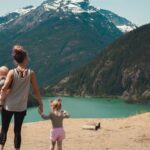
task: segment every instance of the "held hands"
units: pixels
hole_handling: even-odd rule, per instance
[[[38,113],[41,115],[43,112],[43,104],[41,104],[43,103],[39,104],[38,109]]]
[[[5,98],[3,93],[0,91],[0,112],[2,109],[3,105],[4,101],[3,103],[4,98]]]
[[[3,103],[1,100],[1,94],[0,96],[0,113],[2,111]]]

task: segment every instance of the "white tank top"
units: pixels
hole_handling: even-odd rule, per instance
[[[14,75],[12,85],[10,91],[10,92],[7,97],[5,101],[4,108],[9,111],[14,111],[18,112],[23,111],[27,109],[27,104],[30,88],[30,76],[31,72],[29,69],[27,75],[24,77],[20,77],[18,74],[17,70],[15,68],[14,70]]]

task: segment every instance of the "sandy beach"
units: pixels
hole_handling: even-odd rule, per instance
[[[64,123],[66,134],[66,139],[64,140],[63,149],[66,150],[150,150],[150,113],[145,113],[127,118],[119,119],[69,119],[64,121]],[[43,122],[31,123],[26,123],[23,125],[22,140],[22,146],[21,150],[48,150],[50,146],[49,135],[49,131],[51,127],[51,125],[50,121],[41,121]],[[84,130],[83,131],[82,126],[88,122],[101,122],[101,129],[97,131]],[[8,138],[5,148],[7,150],[12,150],[13,148],[13,125],[12,123],[9,129]]]

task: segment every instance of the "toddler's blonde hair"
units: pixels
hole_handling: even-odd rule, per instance
[[[50,103],[52,103],[52,107],[53,111],[57,111],[61,110],[61,99],[59,98],[55,99]]]

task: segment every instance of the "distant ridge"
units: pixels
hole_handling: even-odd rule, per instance
[[[120,96],[129,102],[142,102],[142,103],[150,101],[150,60],[150,41],[149,43],[150,35],[150,24],[141,27],[125,35],[119,39],[102,51],[100,55],[93,61],[84,67],[66,77],[62,80],[52,86],[47,87],[46,91],[56,95],[64,95],[97,96],[105,97],[110,96]]]

